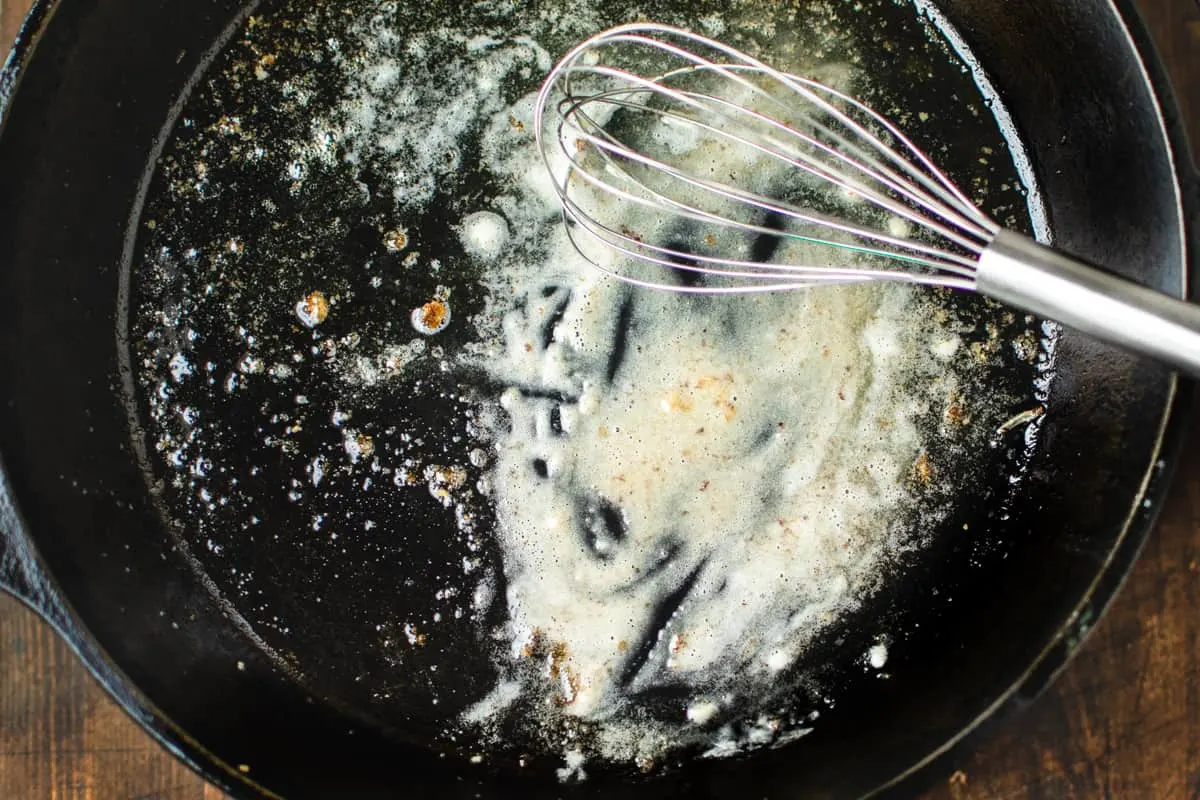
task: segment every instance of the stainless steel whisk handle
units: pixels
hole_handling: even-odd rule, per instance
[[[979,258],[976,280],[977,290],[990,297],[1056,321],[1137,354],[1146,355],[1173,366],[1191,376],[1200,379],[1200,306],[1182,301],[1114,275],[1039,244],[1022,235],[1001,230]]]

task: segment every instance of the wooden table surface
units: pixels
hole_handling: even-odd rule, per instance
[[[1125,588],[1072,664],[1031,710],[1001,726],[957,771],[942,778],[927,800],[989,798],[1151,798],[1200,800],[1200,432],[1192,436],[1159,526]],[[17,602],[0,595],[0,800],[133,800],[218,800],[224,796],[166,753],[110,700],[48,627]],[[1200,7],[1191,0],[1141,0],[1173,73],[1196,139],[1200,143]],[[29,0],[0,0],[0,52],[6,52]]]

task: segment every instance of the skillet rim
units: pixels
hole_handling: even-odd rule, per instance
[[[866,795],[920,792],[919,778],[933,776],[935,766],[951,760],[979,737],[985,724],[993,725],[1036,698],[1064,669],[1118,593],[1156,525],[1190,429],[1196,394],[1194,382],[1175,376],[1157,436],[1157,454],[1148,466],[1138,497],[1143,500],[1130,513],[1115,544],[1090,586],[1029,668],[984,711],[939,748]],[[0,454],[0,589],[24,604],[53,627],[96,680],[130,717],[176,758],[217,787],[236,798],[280,797],[214,754],[159,709],[128,678],[83,625],[43,561],[16,502]],[[1160,56],[1134,0],[1109,0],[1109,7],[1117,13],[1140,62],[1142,76],[1155,95],[1158,121],[1172,160],[1183,241],[1182,295],[1195,302],[1200,281],[1200,177],[1192,160],[1182,115]],[[62,0],[35,0],[0,71],[0,141],[7,121],[10,103],[36,50],[36,46]]]
[[[928,787],[940,770],[958,761],[977,742],[999,723],[1036,701],[1067,667],[1121,591],[1150,536],[1156,531],[1159,517],[1175,479],[1178,465],[1193,426],[1193,417],[1200,405],[1196,382],[1177,373],[1173,377],[1171,395],[1157,438],[1157,453],[1150,463],[1136,503],[1125,523],[1113,549],[1082,599],[1024,675],[947,743],[910,768],[865,796],[911,797]],[[1166,140],[1175,179],[1184,267],[1179,295],[1192,302],[1200,301],[1200,163],[1196,163],[1181,106],[1164,61],[1135,0],[1107,0],[1122,22],[1126,36],[1137,54],[1143,78],[1152,91],[1159,127]],[[1200,140],[1200,129],[1191,132]],[[1138,535],[1130,535],[1136,525]]]

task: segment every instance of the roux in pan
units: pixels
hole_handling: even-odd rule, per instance
[[[990,461],[988,444],[1006,418],[1037,404],[1035,378],[1051,359],[1054,330],[977,298],[904,287],[849,287],[735,300],[668,296],[632,290],[602,277],[567,242],[529,130],[533,96],[552,60],[576,39],[640,13],[633,4],[581,2],[537,10],[485,3],[442,13],[389,3],[343,8],[272,3],[255,15],[191,101],[150,191],[136,273],[135,347],[144,411],[157,435],[166,511],[180,524],[180,544],[285,670],[371,716],[431,721],[471,759],[522,751],[552,754],[563,780],[582,779],[594,763],[650,770],[685,752],[717,757],[794,740],[816,723],[831,694],[808,678],[809,644],[904,573],[904,563],[942,531],[938,524]],[[907,127],[930,151],[986,210],[1010,227],[1030,228],[1026,190],[973,78],[915,10],[895,3],[695,4],[655,12],[660,21],[695,26],[799,74],[817,74],[860,96]],[[272,557],[285,548],[307,564],[305,610],[273,606],[271,587],[298,580]],[[881,622],[873,647],[852,657],[886,680],[888,629]],[[349,627],[374,643],[350,655],[336,651],[336,631]],[[288,657],[294,641],[317,654],[304,664]],[[889,58],[904,80],[875,78]],[[352,601],[321,605],[324,591]],[[770,258],[812,258],[785,250]]]

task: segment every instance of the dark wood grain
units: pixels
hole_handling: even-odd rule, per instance
[[[1159,526],[1117,600],[1068,669],[1033,707],[1008,723],[929,796],[929,800],[1021,798],[1059,800],[1094,798],[1200,798],[1200,435],[1193,435]]]
[[[1200,433],[1192,437],[1160,523],[1124,590],[1070,667],[1032,709],[1005,724],[927,795],[929,800],[1145,798],[1200,800]],[[219,800],[224,796],[173,759],[114,704],[45,624],[14,600],[0,596],[0,800],[108,800],[112,798]],[[1142,0],[1142,6],[1170,66],[1187,117],[1200,140],[1200,8],[1190,0]],[[0,51],[7,50],[29,0],[0,0]]]

